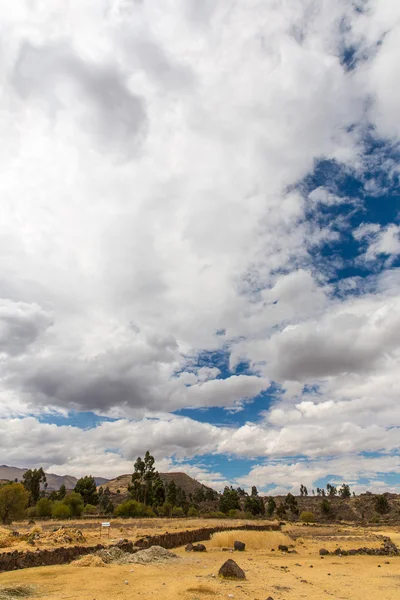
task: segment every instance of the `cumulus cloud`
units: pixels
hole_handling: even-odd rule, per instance
[[[103,464],[114,474],[126,466],[143,443],[128,445],[127,439],[164,440],[158,457],[212,452],[254,457],[311,456],[396,449],[396,377],[399,361],[399,278],[392,266],[399,252],[399,226],[368,223],[354,231],[354,239],[365,246],[364,264],[384,255],[386,271],[374,279],[351,278],[339,285],[341,296],[314,255],[327,243],[340,242],[347,229],[317,217],[348,203],[361,208],[362,198],[350,199],[319,184],[302,195],[298,185],[321,159],[365,173],[363,133],[372,125],[376,135],[398,141],[396,78],[386,74],[395,72],[398,7],[374,0],[363,10],[344,0],[316,3],[310,0],[260,3],[252,0],[229,7],[223,2],[152,3],[117,0],[48,3],[40,9],[28,0],[0,9],[2,29],[0,123],[2,176],[0,182],[0,345],[1,361],[0,414],[7,417],[76,410],[114,416],[119,421],[94,428],[85,446],[80,431],[23,419],[14,421],[7,442],[12,449],[31,426],[31,442],[20,449],[38,465],[44,455],[34,447],[41,434],[46,435],[53,463],[77,471]],[[279,390],[262,420],[229,431],[210,425],[177,420],[169,414],[183,407],[243,409],[273,381]],[[195,363],[205,350],[229,354],[229,368]],[[65,456],[68,435],[87,451],[86,459]],[[234,370],[243,360],[249,365],[245,375]],[[394,177],[397,165],[381,165]],[[8,461],[24,459],[13,449]],[[351,65],[346,59],[348,48],[354,49]],[[332,257],[332,273],[341,261]],[[375,416],[383,392],[382,410]]]

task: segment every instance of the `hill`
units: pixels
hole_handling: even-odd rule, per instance
[[[185,473],[181,472],[172,472],[170,473],[159,473],[160,477],[164,485],[167,485],[170,481],[174,480],[176,485],[182,488],[187,495],[194,493],[195,489],[203,488],[205,492],[208,488]],[[125,494],[131,481],[131,474],[125,474],[107,482],[107,486],[110,490],[111,493],[116,493],[118,489],[121,494]]]
[[[66,475],[61,476],[56,474],[46,473],[48,488],[49,491],[60,489],[61,485],[65,485],[66,489],[73,489],[75,486],[78,479],[72,476]],[[0,465],[0,480],[13,481],[15,480],[22,481],[23,475],[28,469],[24,468],[11,467],[4,465]],[[95,478],[97,485],[104,485],[108,480],[104,478]]]

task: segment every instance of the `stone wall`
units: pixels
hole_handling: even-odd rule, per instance
[[[81,556],[94,553],[106,547],[106,546],[99,544],[95,546],[83,546],[61,547],[50,549],[31,551],[17,551],[0,553],[0,572],[35,567],[68,563]],[[281,529],[279,525],[246,525],[237,527],[226,527],[204,528],[188,531],[170,533],[142,538],[134,543],[124,540],[118,543],[117,546],[126,552],[135,552],[139,549],[145,549],[155,545],[161,546],[167,549],[175,548],[181,546],[191,543],[202,541],[210,539],[211,535],[218,532],[228,530],[233,530],[277,531]]]

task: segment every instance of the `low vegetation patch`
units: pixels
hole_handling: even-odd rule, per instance
[[[4,586],[0,586],[0,600],[11,600],[15,598],[25,598],[34,596],[36,593],[36,589],[34,586],[18,584],[16,585]]]

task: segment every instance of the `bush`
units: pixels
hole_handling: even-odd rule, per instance
[[[216,512],[211,512],[203,516],[207,517],[206,518],[225,519],[227,518],[227,515],[224,513],[220,511],[214,511]]]
[[[380,495],[376,497],[375,505],[375,509],[378,513],[383,514],[387,513],[390,509],[390,506],[386,496],[384,495]]]
[[[228,518],[232,519],[236,519],[238,517],[238,513],[237,509],[230,509],[228,513]]]
[[[173,506],[168,502],[166,502],[160,507],[159,512],[160,514],[166,517],[170,517],[172,516]]]
[[[173,517],[181,517],[185,516],[184,510],[180,507],[173,507],[173,509],[172,513]]]
[[[37,503],[36,504],[36,516],[44,518],[45,517],[51,517],[52,513],[52,504],[53,504],[49,498],[44,497],[40,499],[39,499]]]
[[[93,515],[98,513],[98,511],[97,507],[91,504],[86,504],[83,509],[83,514],[88,515]]]
[[[193,506],[191,506],[188,511],[188,517],[197,517],[198,515],[198,510]]]
[[[315,517],[313,512],[309,511],[303,511],[300,515],[300,520],[305,523],[314,523],[315,521]]]
[[[36,517],[36,507],[29,507],[26,511],[26,516],[30,519],[34,519],[32,518]]]
[[[115,509],[115,516],[120,517],[136,517],[155,516],[151,508],[137,501],[133,500],[129,500],[122,503]]]
[[[328,500],[325,498],[321,503],[321,510],[323,514],[327,515],[331,513],[331,506]]]
[[[57,501],[53,503],[52,509],[51,516],[56,519],[66,519],[71,517],[72,515],[70,508],[62,501]]]
[[[70,509],[72,517],[77,517],[81,516],[84,506],[84,502],[82,496],[78,493],[72,492],[67,494],[63,501],[63,503]]]
[[[378,515],[376,515],[372,517],[371,522],[371,523],[375,524],[379,524],[381,519],[380,518]]]

